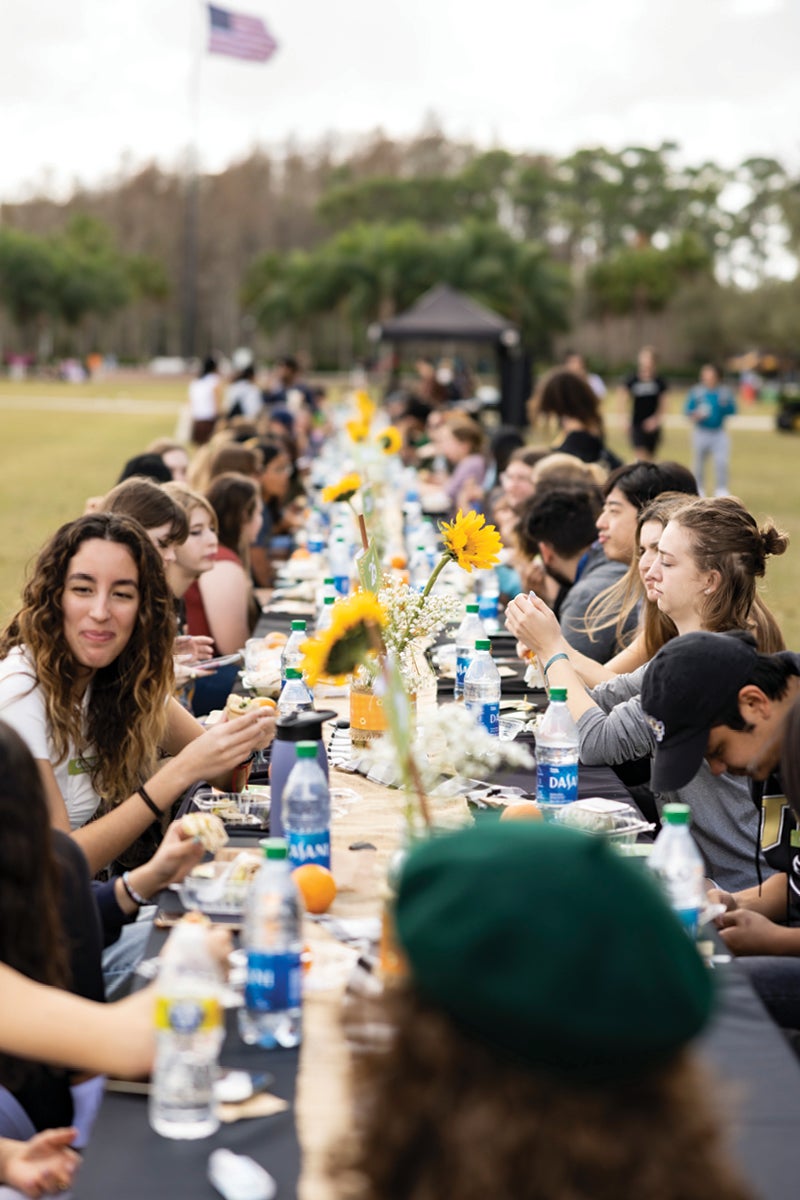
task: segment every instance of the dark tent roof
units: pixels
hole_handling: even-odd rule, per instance
[[[517,332],[513,323],[479,304],[465,294],[445,285],[437,285],[428,291],[406,312],[379,324],[380,337],[385,340],[451,340],[498,341],[505,332]]]

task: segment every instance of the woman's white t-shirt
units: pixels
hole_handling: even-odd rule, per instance
[[[92,786],[89,772],[91,764],[91,750],[87,748],[82,756],[71,743],[66,758],[58,763],[51,739],[44,695],[36,677],[32,661],[27,651],[18,647],[11,650],[6,658],[0,661],[0,718],[12,727],[25,741],[35,759],[48,761],[53,769],[57,784],[65,802],[71,828],[76,829],[85,824],[96,811],[101,800]],[[88,690],[84,699],[84,707],[88,698]]]
[[[198,420],[205,420],[212,419],[217,416],[216,390],[220,382],[220,375],[212,373],[192,381],[189,386],[189,396],[190,412],[193,419]]]

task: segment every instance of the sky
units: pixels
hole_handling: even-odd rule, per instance
[[[43,192],[62,195],[78,181],[88,186],[153,160],[168,168],[181,163],[191,142],[196,142],[202,169],[215,172],[260,144],[278,151],[292,138],[304,146],[334,134],[345,144],[379,127],[394,136],[414,135],[432,115],[448,135],[489,146],[562,155],[582,146],[602,144],[612,148],[676,141],[687,164],[711,159],[729,167],[752,155],[774,156],[800,174],[800,2],[791,0],[474,0],[231,0],[232,8],[262,17],[281,47],[270,63],[253,64],[206,53],[206,5],[194,0],[27,0],[4,6],[2,38],[0,204]]]

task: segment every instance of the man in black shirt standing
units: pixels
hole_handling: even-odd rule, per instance
[[[656,373],[656,358],[654,348],[647,346],[639,351],[637,372],[625,379],[625,386],[633,400],[629,433],[636,457],[641,461],[652,461],[660,443],[667,385],[664,379]]]

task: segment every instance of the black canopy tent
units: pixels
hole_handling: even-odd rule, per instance
[[[523,425],[526,419],[525,406],[530,390],[530,366],[528,358],[520,349],[518,330],[512,322],[479,304],[469,296],[441,283],[429,290],[406,312],[382,322],[371,329],[370,336],[376,341],[398,342],[402,341],[433,342],[467,341],[489,343],[494,347],[497,359],[501,398],[501,416],[504,423],[517,426]]]

